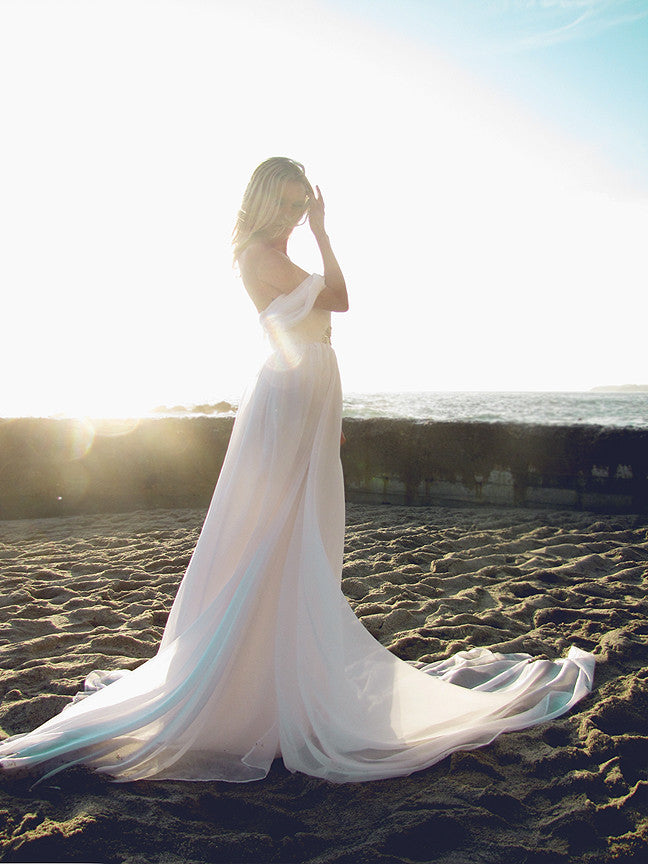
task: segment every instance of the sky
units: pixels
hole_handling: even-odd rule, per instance
[[[346,392],[429,390],[586,390],[600,384],[645,383],[648,200],[648,2],[570,0],[275,0],[0,0],[0,284],[2,288],[0,415],[125,415],[148,411],[154,406],[237,400],[266,352],[252,305],[231,263],[230,234],[240,199],[254,166],[271,155],[298,158],[325,195],[329,234],[348,281],[351,311],[333,317],[334,340]],[[297,229],[288,250],[298,265],[317,273],[322,267],[307,225]]]

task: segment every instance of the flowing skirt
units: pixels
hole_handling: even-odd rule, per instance
[[[433,764],[455,750],[482,746],[506,730],[521,729],[560,715],[592,689],[593,656],[574,648],[558,662],[536,661],[524,654],[501,655],[479,648],[421,668],[397,658],[370,636],[351,610],[340,589],[344,534],[344,494],[340,459],[341,389],[335,354],[328,343],[316,342],[304,346],[295,362],[287,363],[276,353],[270,357],[240,407],[223,467],[197,546],[175,599],[157,655],[133,671],[90,674],[84,695],[30,734],[14,736],[0,744],[0,763],[5,769],[41,765],[55,771],[80,761],[121,781],[149,778],[163,779],[249,781],[264,778],[274,758],[281,756],[287,768],[341,783],[405,775]]]

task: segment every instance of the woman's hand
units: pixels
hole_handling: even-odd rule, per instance
[[[319,294],[315,302],[316,307],[334,311],[345,312],[348,308],[348,296],[345,281],[339,265],[332,250],[330,241],[326,233],[324,220],[325,212],[324,202],[320,189],[316,185],[314,197],[309,204],[309,224],[318,245],[322,258],[324,273],[325,287]]]
[[[313,233],[316,238],[326,236],[325,223],[324,224],[325,214],[325,208],[323,198],[319,187],[315,185],[315,197],[310,201],[308,218],[310,227]]]

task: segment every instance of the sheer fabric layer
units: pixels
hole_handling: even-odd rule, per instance
[[[0,762],[5,769],[42,764],[59,768],[81,761],[121,781],[145,778],[244,781],[261,779],[279,754],[288,768],[337,782],[358,781],[405,775],[430,765],[457,749],[479,747],[507,730],[524,728],[562,714],[592,688],[594,658],[573,647],[566,658],[555,662],[536,661],[524,654],[500,655],[480,648],[419,668],[396,658],[369,635],[350,609],[340,589],[344,532],[344,495],[340,460],[341,388],[335,355],[327,341],[331,314],[313,306],[324,281],[314,274],[289,294],[278,297],[259,317],[273,350],[238,412],[225,462],[195,551],[176,597],[156,656],[132,672],[92,673],[86,681],[86,694],[33,732],[0,743]]]

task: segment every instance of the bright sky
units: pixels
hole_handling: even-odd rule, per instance
[[[270,155],[287,155],[300,160],[326,197],[329,231],[349,284],[351,311],[334,319],[334,338],[346,391],[587,389],[601,383],[645,383],[648,207],[648,2],[481,0],[240,0],[4,0],[0,4],[0,211],[2,314],[0,415],[67,412],[94,415],[137,413],[159,405],[237,399],[264,354],[254,310],[231,266],[229,237],[241,196],[253,167]],[[307,226],[296,231],[290,254],[306,270],[321,269]]]

